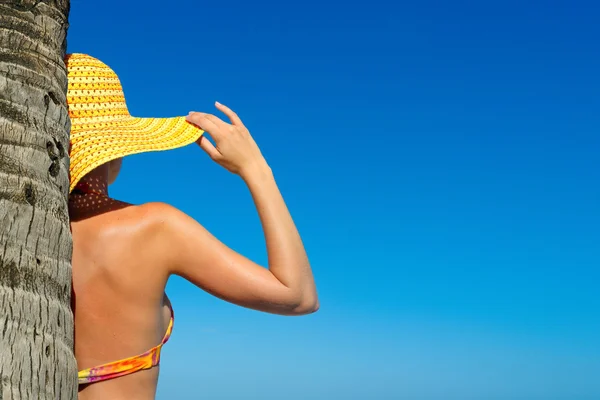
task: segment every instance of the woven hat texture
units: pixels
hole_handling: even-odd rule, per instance
[[[163,118],[136,118],[129,114],[120,80],[114,71],[100,60],[84,54],[68,54],[65,60],[68,73],[68,85],[67,100],[69,115],[71,122],[70,145],[70,192],[82,178],[96,167],[118,158],[137,153],[174,149],[193,143],[203,135],[202,130],[186,121],[185,117]]]

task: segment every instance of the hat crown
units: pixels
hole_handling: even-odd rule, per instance
[[[76,134],[78,130],[100,127],[104,124],[113,122],[129,116],[122,87],[119,78],[111,68],[96,58],[83,54],[68,54],[65,60],[68,74],[68,82],[67,103],[72,126],[72,134]]]

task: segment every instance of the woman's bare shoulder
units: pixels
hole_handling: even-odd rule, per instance
[[[163,225],[172,222],[176,219],[185,218],[188,216],[178,209],[166,203],[158,202],[149,202],[135,207],[135,213],[137,213],[137,217],[147,219],[150,224],[155,225]]]
[[[133,205],[118,211],[111,218],[103,227],[104,233],[103,247],[112,249],[117,259],[131,260],[133,270],[139,271],[139,265],[143,265],[148,274],[146,278],[150,279],[150,275],[154,275],[163,280],[169,273],[170,267],[176,251],[173,244],[178,238],[174,238],[172,226],[175,221],[185,217],[185,214],[169,204],[157,202],[151,202],[138,205]],[[108,241],[110,246],[105,245]],[[135,253],[135,257],[130,256]]]
[[[195,243],[192,247],[196,250],[204,245],[203,235],[197,233],[205,231],[201,225],[182,211],[168,204],[159,202],[152,202],[136,206],[134,211],[135,215],[133,223],[138,227],[137,244],[141,245],[149,253],[155,254],[155,261],[167,267],[169,274],[173,264],[177,263],[185,249],[190,247],[188,241]]]
[[[171,240],[180,240],[181,231],[186,231],[192,228],[196,228],[201,227],[199,223],[177,208],[165,203],[157,202],[150,202],[135,207],[134,215],[131,216],[139,221],[146,235],[159,236],[161,241],[167,243]]]

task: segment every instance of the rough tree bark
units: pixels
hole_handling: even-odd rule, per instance
[[[73,350],[73,319],[70,307],[72,242],[69,228],[67,202],[68,190],[68,134],[70,126],[66,105],[67,76],[63,58],[65,53],[69,6],[69,0],[0,0],[0,379],[0,399],[77,399],[77,373]]]

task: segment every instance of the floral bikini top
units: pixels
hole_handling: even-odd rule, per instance
[[[162,346],[169,340],[172,332],[174,321],[174,315],[173,310],[169,304],[171,316],[167,330],[160,344],[139,355],[93,367],[78,372],[78,381],[80,385],[93,383],[127,375],[159,365]]]

